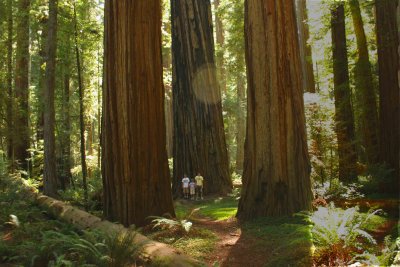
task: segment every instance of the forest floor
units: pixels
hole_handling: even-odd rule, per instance
[[[237,195],[224,198],[207,198],[203,201],[189,201],[183,200],[176,202],[177,217],[186,218],[194,223],[192,227],[209,230],[215,237],[212,247],[207,253],[202,254],[198,254],[198,258],[204,261],[210,266],[227,266],[231,267],[248,266],[311,266],[311,250],[312,246],[311,237],[311,226],[301,217],[265,218],[245,223],[241,223],[235,218],[237,203]],[[189,253],[195,249],[189,246],[185,247]]]
[[[162,242],[167,243],[182,250],[187,254],[204,262],[209,266],[231,267],[242,266],[254,267],[263,266],[312,266],[312,251],[311,224],[300,215],[290,217],[272,218],[262,218],[248,222],[240,222],[235,218],[239,194],[237,190],[229,197],[207,197],[203,200],[199,201],[179,200],[175,202],[175,208],[178,220],[182,221],[186,220],[193,223],[190,232],[156,231],[149,226],[148,232],[144,231],[150,237]],[[46,266],[50,260],[61,263],[66,260],[70,260],[68,252],[64,251],[57,251],[49,245],[54,243],[55,232],[64,233],[63,239],[68,236],[76,237],[72,234],[78,232],[70,225],[58,221],[51,217],[44,211],[28,200],[24,194],[15,190],[16,185],[2,187],[0,183],[0,266]],[[392,217],[374,216],[375,220],[368,230],[378,242],[381,247],[385,236],[396,231],[399,226],[398,220]],[[10,214],[17,216],[21,226],[17,227],[10,225]]]

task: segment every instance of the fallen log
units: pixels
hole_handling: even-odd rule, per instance
[[[69,223],[82,230],[92,229],[93,230],[97,229],[106,234],[112,235],[117,234],[126,234],[129,230],[122,225],[110,222],[102,219],[84,211],[60,201],[39,193],[35,189],[31,187],[22,179],[21,180],[24,191],[40,206],[48,211],[53,216],[65,222]],[[136,244],[145,244],[140,258],[146,265],[153,266],[173,266],[179,267],[204,266],[206,265],[184,254],[179,250],[172,247],[166,244],[154,241],[138,233],[133,242]]]

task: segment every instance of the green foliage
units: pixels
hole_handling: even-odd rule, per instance
[[[336,178],[331,180],[320,185],[319,184],[315,185],[314,191],[316,195],[325,199],[329,200],[344,199],[348,200],[357,199],[363,198],[364,196],[360,191],[360,185],[356,183],[345,185]]]
[[[372,194],[377,192],[381,193],[392,194],[396,193],[397,185],[397,181],[393,175],[394,171],[393,169],[389,169],[386,165],[379,165],[375,165],[369,166],[366,172],[366,175],[359,178],[362,186],[360,190],[366,194]]]
[[[372,251],[371,245],[376,245],[376,242],[372,235],[365,231],[366,226],[369,222],[372,216],[380,211],[369,212],[366,217],[358,212],[358,207],[349,208],[345,210],[339,208],[335,208],[333,204],[328,207],[320,207],[312,214],[311,219],[314,225],[312,230],[313,240],[315,247],[314,262],[318,265],[325,264],[329,266],[347,265],[356,259],[359,261],[363,260],[365,264],[370,264],[371,262],[365,262],[366,260],[362,255],[362,251]]]

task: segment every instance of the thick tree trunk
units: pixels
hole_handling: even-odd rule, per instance
[[[360,118],[360,132],[362,139],[362,144],[365,151],[365,159],[368,164],[374,164],[378,162],[378,119],[376,97],[370,62],[368,52],[367,42],[362,19],[358,0],[349,0],[349,4],[353,20],[357,44],[358,57],[355,68],[356,95],[359,104]]]
[[[345,25],[344,4],[340,3],[332,7],[331,16],[332,49],[333,57],[334,90],[335,102],[335,131],[337,136],[339,161],[339,179],[344,182],[353,182],[357,175],[357,156],[355,144],[354,125],[353,114],[351,104],[351,95],[349,81],[348,62],[346,40]]]
[[[81,62],[79,46],[78,38],[77,19],[76,6],[76,2],[74,2],[74,27],[75,47],[77,67],[78,80],[79,94],[79,102],[80,110],[79,114],[80,130],[80,147],[81,163],[83,183],[85,206],[88,204],[88,198],[87,177],[86,151],[85,148],[85,136],[84,107],[83,98],[84,100],[84,92],[82,76]]]
[[[245,93],[245,83],[244,79],[242,75],[238,75],[237,80],[237,108],[236,113],[237,111],[236,124],[236,143],[237,147],[236,154],[236,172],[242,174],[243,170],[244,156],[244,147],[246,131],[246,120],[244,107],[245,98],[246,100]]]
[[[49,0],[49,10],[48,31],[46,53],[47,58],[46,63],[46,87],[44,91],[44,131],[44,194],[54,197],[58,195],[57,191],[61,188],[61,182],[56,175],[55,144],[55,108],[54,104],[55,82],[56,60],[57,38],[57,0]]]
[[[194,176],[198,171],[205,177],[204,189],[206,193],[225,194],[231,192],[232,184],[229,174],[229,168],[222,114],[221,95],[217,81],[214,57],[214,49],[211,8],[209,0],[171,0],[172,32],[173,76],[174,137],[174,161],[173,192],[175,197],[181,196],[181,180],[184,174]]]
[[[278,0],[245,0],[245,23],[246,57],[248,84],[247,105],[247,132],[245,148],[244,182],[237,215],[241,219],[249,219],[261,216],[273,216],[288,215],[303,210],[310,210],[312,195],[311,191],[310,168],[307,147],[303,95],[303,89],[294,2],[290,1],[285,2]]]
[[[133,224],[141,226],[147,223],[146,218],[151,215],[161,216],[168,213],[174,216],[166,149],[166,144],[164,106],[164,94],[161,57],[161,5],[160,0],[138,0],[134,2],[127,0],[107,0],[105,7],[105,81],[103,96],[102,165],[104,196],[104,213],[111,221],[118,221],[127,226]]]
[[[28,150],[30,146],[29,123],[29,105],[28,107],[29,92],[29,20],[30,0],[19,0],[18,5],[18,17],[17,36],[16,59],[15,91],[16,102],[15,113],[14,132],[16,133],[14,136],[14,148],[15,160],[17,160],[21,168],[27,170],[27,160],[29,156]]]
[[[7,78],[7,98],[8,96],[7,103],[7,157],[10,162],[9,168],[10,172],[14,172],[14,166],[15,168],[14,159],[14,146],[13,135],[15,134],[13,130],[13,98],[14,100],[12,81],[12,74],[13,68],[12,70],[13,54],[13,0],[7,0],[7,12],[8,16],[7,21]]]
[[[395,169],[395,177],[400,178],[399,167],[399,153],[400,147],[399,143],[400,137],[400,65],[399,29],[396,19],[396,10],[400,5],[396,0],[380,0],[376,2],[376,11],[378,54],[379,73],[380,111],[380,161],[387,164],[389,168]],[[399,19],[400,14],[397,12],[397,19]]]
[[[315,87],[315,82],[313,69],[312,52],[311,46],[308,42],[309,38],[308,13],[306,4],[306,0],[297,0],[297,19],[299,38],[300,51],[300,55],[302,66],[303,83],[303,87],[306,92],[314,93],[316,92]]]

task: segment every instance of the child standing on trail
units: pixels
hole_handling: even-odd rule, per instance
[[[199,200],[200,196],[202,200],[203,198],[203,183],[204,179],[199,172],[195,178],[196,182],[196,185],[197,197]]]
[[[194,180],[193,178],[189,184],[190,190],[190,196],[193,201],[195,198],[196,191],[195,193],[196,184]]]
[[[185,173],[183,180],[182,178],[182,185],[184,197],[186,199],[190,198],[189,197],[189,186],[190,180]]]

